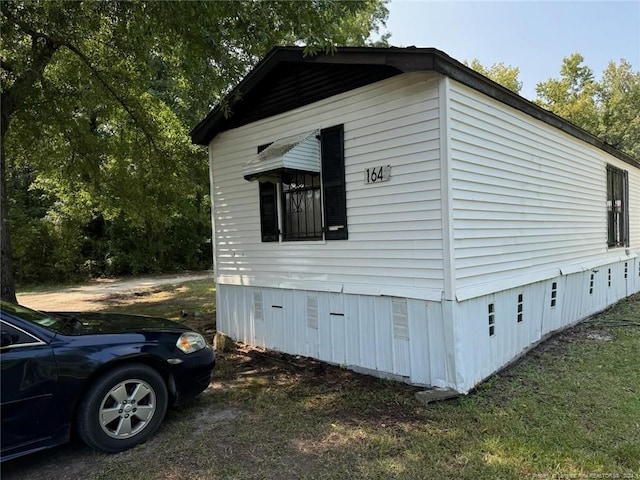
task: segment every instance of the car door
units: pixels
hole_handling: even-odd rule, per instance
[[[0,347],[1,385],[0,395],[1,399],[0,413],[1,419],[1,447],[3,460],[28,450],[35,450],[49,445],[53,431],[53,412],[57,383],[57,369],[52,349],[48,343],[24,327],[5,319],[0,319],[2,339]]]

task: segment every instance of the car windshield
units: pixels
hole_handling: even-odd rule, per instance
[[[0,301],[0,310],[19,318],[34,323],[58,333],[63,333],[68,329],[67,324],[68,323],[65,319],[30,309],[29,308],[5,301]]]

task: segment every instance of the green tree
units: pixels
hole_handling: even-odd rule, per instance
[[[617,66],[615,62],[610,62],[604,72],[600,81],[595,78],[592,69],[583,64],[584,60],[582,55],[575,53],[564,58],[560,71],[560,78],[538,83],[536,89],[538,97],[536,103],[564,118],[615,147],[637,158],[640,157],[640,73],[633,71],[631,65],[623,58]]]
[[[622,58],[618,66],[614,62],[610,62],[605,70],[599,83],[596,97],[599,105],[599,125],[596,134],[606,142],[619,149],[628,153],[634,157],[640,159],[640,72],[634,72],[630,64]]]
[[[494,63],[491,67],[487,68],[482,65],[479,60],[474,59],[469,63],[465,61],[464,63],[472,69],[510,90],[516,93],[520,92],[522,88],[522,82],[518,79],[519,72],[519,68],[501,63]]]
[[[584,57],[578,52],[564,58],[560,71],[560,78],[538,83],[536,87],[537,98],[535,103],[553,112],[589,132],[593,133],[597,132],[598,124],[598,108],[596,96],[598,89],[598,85],[594,77],[593,71],[587,66],[583,65]]]
[[[58,231],[57,243],[69,252],[101,251],[105,262],[115,268],[132,249],[140,253],[141,272],[167,255],[167,236],[179,242],[185,229],[207,217],[208,174],[205,150],[190,145],[187,132],[274,44],[306,44],[309,53],[339,45],[361,45],[383,24],[388,14],[384,0],[279,2],[190,2],[92,1],[62,2],[25,0],[1,2],[2,161],[0,170],[2,189],[2,298],[15,300],[11,241],[18,240],[23,253],[37,243],[9,234],[10,204],[14,226],[20,222],[22,235],[47,237],[44,232]],[[36,222],[23,222],[23,214],[32,221],[34,213],[25,198],[39,194],[47,214]],[[8,188],[24,190],[9,199]],[[121,258],[108,257],[115,248]],[[32,181],[25,185],[26,173]]]

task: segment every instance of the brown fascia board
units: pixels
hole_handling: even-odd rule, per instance
[[[396,68],[401,72],[432,71],[445,75],[465,85],[567,133],[602,150],[635,167],[640,169],[640,161],[633,158],[562,118],[511,91],[461,63],[440,50],[434,48],[398,47],[383,48],[363,47],[338,47],[335,53],[311,55],[304,56],[304,47],[275,47],[257,64],[227,96],[225,100],[232,110],[235,98],[240,102],[243,96],[252,89],[274,68],[282,62],[345,64],[384,65]],[[189,133],[194,144],[206,145],[218,133],[222,130],[225,117],[221,107],[217,106]]]

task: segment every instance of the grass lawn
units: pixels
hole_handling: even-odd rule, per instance
[[[108,480],[127,479],[466,479],[617,478],[640,479],[640,295],[636,295],[594,318],[545,342],[515,365],[486,381],[470,395],[424,407],[413,398],[417,388],[349,372],[338,367],[245,349],[219,355],[214,384],[188,407],[171,411],[159,433],[144,445],[118,455],[96,454],[77,444],[61,452],[42,452],[33,467],[33,456],[10,470],[18,479],[47,478],[62,460],[73,476],[75,462],[81,462],[83,477]],[[191,313],[183,319],[210,333],[214,316],[213,285],[209,282],[194,282],[109,307],[113,309],[179,318],[181,309]]]

